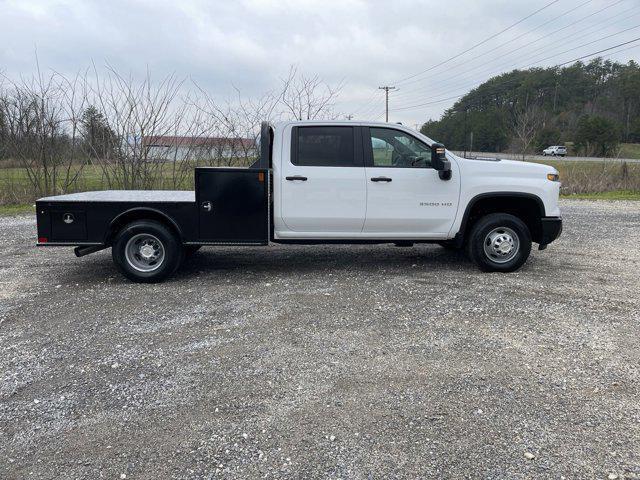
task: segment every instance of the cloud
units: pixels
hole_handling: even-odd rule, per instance
[[[205,89],[222,98],[232,94],[233,85],[248,95],[257,95],[275,87],[293,63],[303,71],[319,75],[330,83],[346,82],[338,109],[347,113],[355,112],[361,116],[378,117],[383,111],[383,94],[376,89],[383,84],[390,84],[435,65],[522,18],[548,2],[518,2],[503,0],[462,0],[449,2],[420,0],[336,0],[146,1],[0,0],[0,69],[10,78],[34,72],[36,49],[41,67],[72,74],[90,65],[108,63],[123,72],[141,76],[149,69],[154,76],[162,77],[170,73],[192,78]],[[625,0],[614,5],[603,0],[593,0],[570,14],[562,14],[582,4],[585,0],[562,0],[492,41],[424,76],[429,78],[416,83],[401,82],[397,93],[392,95],[392,106],[403,107],[464,92],[465,86],[459,79],[483,80],[493,73],[490,67],[505,64],[516,66],[527,62],[529,50],[528,43],[593,12],[609,6],[607,10],[567,29],[565,33],[591,28],[595,39],[640,23],[640,8],[625,15],[624,10],[638,6],[636,0]],[[398,111],[391,117],[408,123],[416,123],[437,115],[452,104],[452,100],[409,110]],[[563,36],[561,32],[536,43],[546,52],[558,52],[572,40],[554,45],[554,39]],[[510,39],[514,41],[479,60],[474,57]],[[506,51],[521,46],[523,50],[500,59]],[[620,57],[637,58],[638,50],[630,50]],[[597,44],[574,53],[587,53],[602,46]],[[569,55],[545,63],[570,59]],[[617,37],[602,45],[616,44]],[[620,39],[634,38],[632,32]]]

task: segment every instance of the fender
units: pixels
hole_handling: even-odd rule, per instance
[[[132,220],[145,218],[150,219],[159,219],[168,223],[171,228],[176,232],[181,240],[185,238],[182,231],[178,224],[167,214],[159,210],[148,207],[134,207],[121,213],[112,220],[105,234],[104,241],[104,245],[108,244],[111,238],[114,228],[120,224],[124,224],[124,218],[131,216]]]
[[[513,197],[522,198],[535,201],[538,207],[540,218],[545,217],[545,208],[542,199],[536,195],[530,193],[502,191],[498,191],[494,192],[488,192],[476,195],[468,202],[463,215],[459,230],[453,239],[454,243],[457,247],[461,247],[463,243],[469,220],[470,213],[473,207],[477,202],[486,198],[507,197]]]

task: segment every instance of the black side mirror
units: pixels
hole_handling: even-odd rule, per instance
[[[439,143],[433,143],[431,146],[431,164],[433,168],[439,172],[440,179],[445,180],[449,180],[451,177],[451,166],[450,161],[446,159],[445,149],[444,145]]]

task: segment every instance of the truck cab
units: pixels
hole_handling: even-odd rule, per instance
[[[463,159],[446,150],[444,146],[416,131],[393,123],[296,121],[262,125],[259,158],[250,168],[196,168],[194,192],[94,192],[45,198],[37,201],[39,245],[75,245],[78,256],[112,246],[113,260],[124,275],[135,281],[161,281],[178,268],[184,256],[204,245],[236,244],[243,245],[342,243],[390,243],[405,247],[420,243],[437,243],[448,249],[463,249],[482,270],[508,272],[518,269],[526,261],[534,241],[543,249],[560,235],[562,224],[558,202],[560,184],[557,170],[548,166],[520,161]],[[67,233],[64,242],[55,241],[52,230]],[[80,220],[83,225],[64,226],[70,215]],[[83,231],[82,240],[73,233]]]

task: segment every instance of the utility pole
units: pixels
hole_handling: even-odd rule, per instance
[[[384,86],[378,88],[385,91],[386,109],[385,108],[386,114],[386,122],[390,121],[389,120],[389,92],[390,90],[394,90],[397,88],[394,86]]]
[[[351,120],[352,120],[354,116],[353,114],[348,114],[350,115],[345,115],[345,118],[350,121]]]

